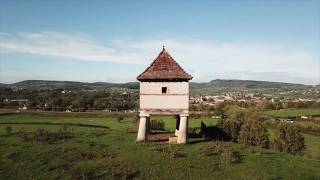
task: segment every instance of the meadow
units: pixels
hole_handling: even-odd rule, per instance
[[[127,128],[132,125],[134,118],[129,116],[120,121],[117,117],[59,117],[37,114],[9,114],[0,116],[0,179],[320,179],[320,136],[304,134],[306,145],[306,153],[302,155],[293,155],[255,147],[247,147],[240,144],[229,142],[205,141],[201,139],[190,139],[190,143],[186,145],[171,145],[161,142],[152,142],[141,144],[135,144],[136,133],[128,133]],[[48,142],[43,142],[31,140],[25,141],[19,136],[19,131],[30,133],[40,128],[52,132],[59,132],[62,128],[68,132],[68,136]],[[214,148],[219,144],[225,146],[238,153],[240,158],[238,162],[229,162],[220,154],[215,152]],[[218,120],[205,117],[190,118],[189,127],[200,127],[201,120],[212,127]],[[156,116],[151,118],[165,120],[167,131],[173,132],[175,125],[174,117]],[[13,129],[9,135],[6,131],[7,125]],[[270,135],[273,136],[274,130],[270,128]]]
[[[308,108],[304,109],[284,109],[276,111],[265,111],[264,113],[271,116],[284,118],[289,117],[309,116],[320,116],[320,109],[318,108]]]

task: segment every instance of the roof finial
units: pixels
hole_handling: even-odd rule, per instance
[[[163,50],[165,50],[165,45],[163,43]]]

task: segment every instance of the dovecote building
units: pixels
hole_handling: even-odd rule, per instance
[[[137,138],[137,142],[143,142],[147,140],[149,131],[150,115],[176,115],[176,129],[175,133],[176,143],[181,144],[187,143],[188,116],[189,114],[189,82],[193,77],[184,70],[163,47],[162,51],[160,52],[158,56],[145,71],[138,76],[137,79],[140,83],[140,110],[139,115],[140,119],[139,124],[139,128]]]

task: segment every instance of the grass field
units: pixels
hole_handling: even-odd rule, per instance
[[[172,145],[157,143],[135,144],[136,133],[126,133],[127,128],[132,124],[133,118],[129,117],[120,122],[115,118],[44,117],[46,116],[19,114],[21,115],[0,115],[0,179],[122,179],[320,179],[320,163],[319,154],[299,155],[292,155],[254,147],[246,147],[239,144],[228,142],[216,142],[210,141],[200,142],[184,145]],[[67,128],[71,133],[70,137],[49,143],[33,141],[23,142],[16,133],[21,130],[33,132],[38,128],[44,128],[51,132],[55,132],[62,128],[64,124],[68,124]],[[221,155],[207,153],[215,143],[221,143],[240,153],[242,162],[236,163],[227,163]],[[305,135],[307,149],[315,150],[320,149],[320,136]],[[199,127],[201,121],[214,126],[217,120],[207,118],[189,119],[189,127]],[[175,124],[173,117],[155,117],[166,121],[166,130],[173,131]],[[7,125],[12,126],[12,135],[7,135],[5,129]],[[106,128],[77,126],[80,124],[97,125]]]
[[[265,114],[270,115],[276,117],[283,117],[281,118],[290,117],[294,117],[306,115],[309,116],[320,116],[320,109],[313,109],[307,108],[309,109],[289,109],[274,111],[265,111]]]

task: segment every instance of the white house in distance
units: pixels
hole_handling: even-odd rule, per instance
[[[189,82],[193,77],[182,69],[180,66],[163,47],[162,51],[160,52],[158,56],[145,71],[138,76],[137,79],[140,83],[140,114],[139,112],[140,120],[137,138],[137,142],[143,142],[147,140],[149,131],[148,128],[150,121],[150,115],[158,114],[161,115],[177,115],[176,126],[175,139],[177,143],[182,144],[187,143],[187,136],[189,108]]]

